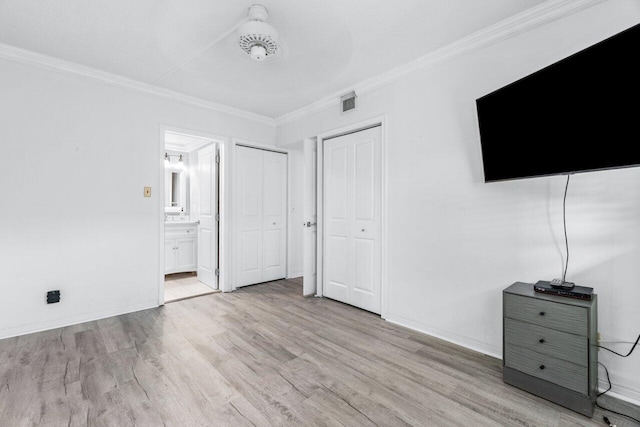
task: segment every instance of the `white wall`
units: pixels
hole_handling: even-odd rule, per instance
[[[563,266],[562,201],[565,179],[561,176],[484,184],[475,103],[477,98],[635,24],[640,22],[640,3],[633,0],[613,0],[434,67],[418,70],[384,87],[358,96],[358,110],[341,116],[336,106],[278,126],[278,144],[285,145],[368,118],[388,115],[387,163],[388,167],[388,292],[387,319],[495,356],[502,357],[502,290],[516,281],[536,282],[561,276]],[[571,256],[567,278],[581,285],[594,287],[599,297],[599,329],[603,340],[633,341],[640,332],[640,286],[636,285],[640,277],[640,168],[574,175],[566,204]],[[640,352],[625,360],[600,351],[599,358],[609,369],[616,393],[640,403]],[[618,350],[628,349],[631,345],[617,345]]]
[[[275,145],[275,128],[243,118],[101,83],[91,79],[0,60],[0,151],[3,159],[0,186],[0,263],[2,298],[0,313],[0,338],[156,306],[158,295],[161,204],[160,180],[164,151],[161,126],[165,125],[230,137],[241,137]],[[46,290],[61,289],[61,303],[45,305]],[[143,186],[152,186],[152,198],[143,198]]]

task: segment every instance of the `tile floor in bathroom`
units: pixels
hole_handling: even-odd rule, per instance
[[[178,273],[165,275],[165,303],[167,303],[194,297],[219,292],[219,290],[215,290],[199,281],[195,272],[189,272],[187,273]]]

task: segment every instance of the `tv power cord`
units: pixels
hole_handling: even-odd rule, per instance
[[[597,363],[603,367],[605,371],[608,384],[608,388],[604,391],[597,394],[595,403],[597,407],[605,411],[624,417],[633,421],[640,425],[640,419],[638,419],[626,414],[618,412],[602,406],[598,403],[597,398],[605,394],[611,390],[612,386],[608,370],[605,365],[600,362]],[[640,341],[640,334],[634,344],[630,350],[626,355],[621,354],[606,347],[598,345],[595,347],[601,348],[610,352],[620,357],[626,358],[631,355]],[[616,427],[607,417],[603,415],[603,419],[606,424],[610,427]]]
[[[561,278],[556,278],[550,281],[550,285],[554,288],[559,289],[564,289],[568,290],[572,289],[576,285],[572,282],[566,281],[566,277],[569,261],[569,246],[567,230],[566,215],[566,204],[568,189],[571,175],[570,172],[567,176],[564,192],[562,207],[563,228],[564,234],[566,257],[564,264],[564,267]]]
[[[639,335],[634,344],[630,350],[626,355],[621,354],[606,347],[600,345],[596,345],[596,347],[601,348],[610,352],[618,356],[625,358],[631,355],[634,350],[640,341],[640,335]]]

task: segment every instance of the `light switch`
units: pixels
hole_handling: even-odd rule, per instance
[[[151,187],[144,187],[144,197],[151,197]]]

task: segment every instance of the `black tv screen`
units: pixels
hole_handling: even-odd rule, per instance
[[[476,100],[485,182],[636,166],[640,164],[640,25],[639,24]]]

